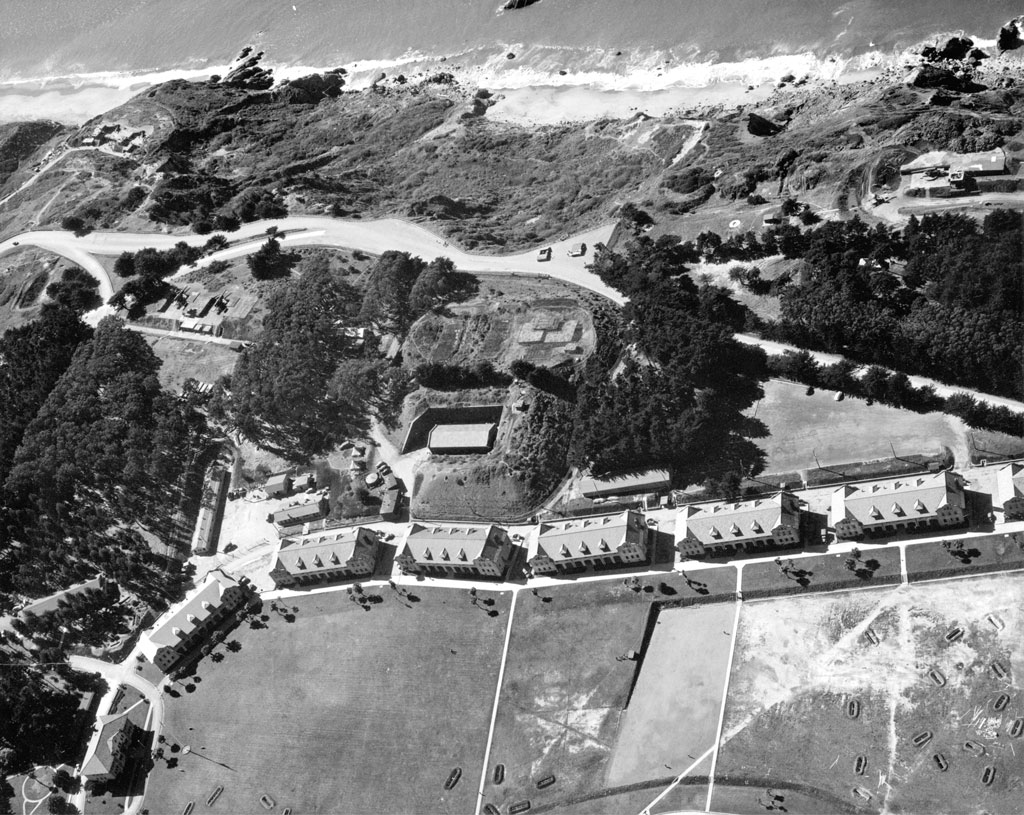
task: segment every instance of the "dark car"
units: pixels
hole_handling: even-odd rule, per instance
[[[1024,718],[1016,718],[1009,729],[1009,735],[1013,738],[1019,738],[1024,732]]]
[[[981,779],[982,783],[987,786],[992,784],[995,777],[996,771],[994,766],[989,765],[984,770]]]
[[[505,765],[500,763],[495,766],[493,774],[493,782],[495,785],[499,785],[503,783],[505,776]]]
[[[539,789],[544,789],[551,786],[555,783],[556,778],[553,774],[549,774],[536,782],[536,787]]]
[[[866,769],[867,765],[867,758],[863,755],[859,755],[855,761],[854,767],[854,771],[856,775],[863,775]]]
[[[489,803],[484,806],[483,811],[488,815],[500,815],[500,810],[493,804]]]
[[[848,702],[846,709],[847,714],[851,719],[855,719],[859,717],[861,710],[861,706],[860,701],[856,699],[853,699]]]
[[[456,767],[450,773],[444,785],[445,790],[450,790],[454,788],[460,779],[462,774],[462,768]]]
[[[940,753],[933,754],[933,760],[936,766],[939,771],[944,772],[948,769],[949,764],[944,755]]]

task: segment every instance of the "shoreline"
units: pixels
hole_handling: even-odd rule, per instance
[[[412,52],[400,58],[356,62],[340,66],[281,65],[265,60],[278,82],[340,67],[346,70],[346,90],[363,91],[384,75],[389,79],[402,74],[414,83],[437,73],[450,73],[465,89],[486,88],[500,101],[489,110],[489,118],[514,123],[551,124],[563,121],[584,121],[602,117],[627,118],[639,112],[659,116],[675,110],[708,107],[731,107],[765,100],[785,75],[802,81],[811,87],[871,80],[905,70],[919,62],[919,45],[888,54],[873,49],[854,56],[817,56],[810,52],[765,56],[733,62],[695,61],[676,63],[650,56],[625,58],[591,49],[591,62],[571,72],[562,67],[564,60],[551,57],[558,49],[505,46],[474,50],[453,56],[432,56]],[[139,72],[97,72],[0,81],[0,123],[49,118],[76,126],[119,105],[152,86],[175,79],[202,81],[214,74],[227,74],[230,64]],[[991,47],[995,41],[977,40],[979,47]],[[1004,63],[1002,55],[987,62]]]

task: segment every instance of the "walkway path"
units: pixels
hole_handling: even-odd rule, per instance
[[[512,626],[519,588],[513,590],[513,592],[508,614],[507,626],[498,674],[494,700],[485,749],[482,771],[475,807],[475,815],[479,815],[482,807],[489,766],[489,761],[498,711],[501,691],[506,665],[512,630]]]

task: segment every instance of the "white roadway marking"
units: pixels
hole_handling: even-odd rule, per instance
[[[714,782],[714,777],[717,766],[717,761],[721,746],[721,741],[728,696],[728,691],[731,677],[738,634],[742,601],[738,599],[736,603],[736,608],[732,633],[732,638],[724,683],[717,734],[713,749],[712,764],[709,775],[707,800],[704,812],[710,812]]]
[[[674,781],[641,811],[640,815],[650,815],[651,809],[655,806],[666,796],[682,782],[685,777],[695,768],[717,749],[714,745],[702,754],[690,765],[679,774]]]
[[[497,683],[488,736],[486,744],[481,777],[475,808],[474,815],[480,815],[489,765],[489,761],[500,698],[510,641],[514,613],[519,590],[513,590],[512,599],[510,606],[504,645],[498,674]]]

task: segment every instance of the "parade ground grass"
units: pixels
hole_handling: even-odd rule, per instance
[[[183,679],[166,700],[164,760],[158,760],[149,782],[145,805],[152,813],[179,813],[193,800],[198,811],[220,785],[224,788],[215,805],[222,812],[259,812],[262,794],[274,800],[274,812],[413,813],[473,812],[507,624],[510,595],[480,593],[479,600],[493,599],[494,605],[472,604],[469,592],[412,587],[407,599],[386,588],[366,591],[383,599],[364,611],[342,591],[278,601],[276,611],[264,604],[265,627],[253,629],[244,624],[228,637],[242,646],[236,651],[220,645],[224,658],[219,664],[206,656],[195,671],[200,680]],[[452,791],[443,789],[450,772],[458,766],[464,773]],[[191,748],[171,753],[170,744]]]
[[[866,401],[851,397],[835,402],[835,391],[819,390],[809,397],[805,385],[772,379],[764,383],[764,396],[748,413],[766,424],[770,433],[769,437],[757,441],[767,456],[766,473],[787,472],[815,466],[815,456],[824,466],[879,459],[891,458],[893,449],[901,456],[938,454],[943,447],[951,449],[963,460],[966,456],[966,431],[960,420],[938,413],[922,414],[878,404],[868,405]]]
[[[618,580],[563,586],[521,593],[517,603],[483,801],[503,810],[529,800],[531,811],[598,814],[637,810],[654,800],[690,763],[713,745],[720,711],[729,647],[734,616],[735,569],[704,570],[688,581],[679,573],[642,579],[634,590]],[[687,785],[666,798],[665,807],[706,801],[706,787]],[[693,771],[706,777],[711,755]],[[500,763],[505,771],[501,784],[495,783],[494,770]],[[539,789],[538,782],[553,775],[555,782]],[[677,609],[668,606],[697,601],[695,605]],[[663,605],[656,617],[652,617],[652,604]]]

